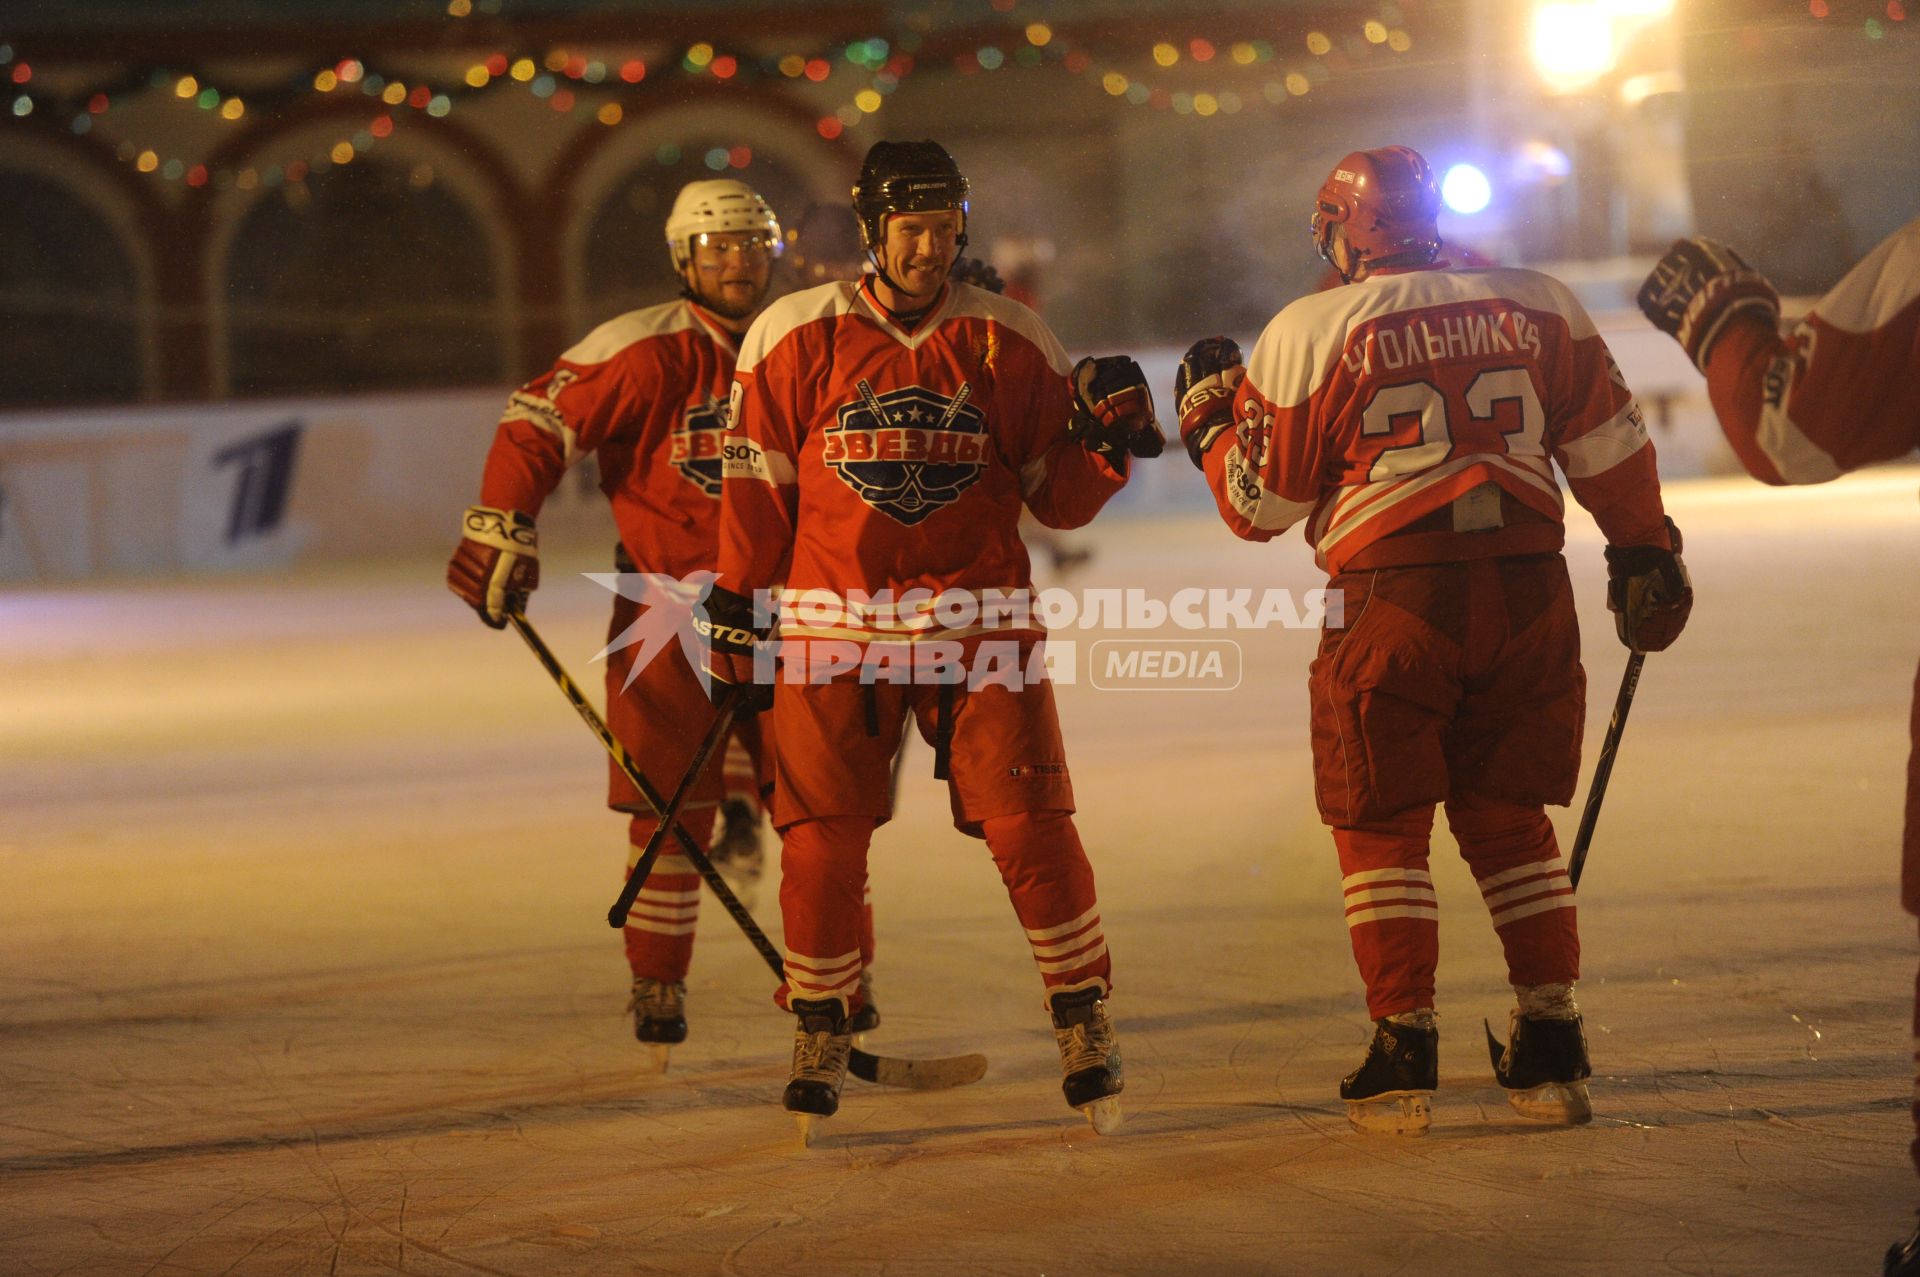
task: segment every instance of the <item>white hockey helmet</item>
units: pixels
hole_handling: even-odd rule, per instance
[[[704,233],[759,232],[768,237],[773,254],[778,257],[785,245],[777,219],[769,204],[747,184],[731,178],[693,181],[680,190],[666,221],[665,235],[675,269],[683,272],[691,258],[693,238]]]

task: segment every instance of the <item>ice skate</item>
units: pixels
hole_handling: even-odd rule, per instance
[[[1504,1049],[1487,1025],[1488,1042],[1496,1077],[1517,1113],[1532,1120],[1567,1125],[1585,1124],[1591,1120],[1592,1112],[1587,1080],[1591,1074],[1581,1017],[1527,1015],[1516,1009],[1510,1016],[1510,1040]]]
[[[713,864],[744,907],[751,909],[756,902],[758,885],[764,873],[765,859],[759,814],[749,802],[735,798],[726,800],[722,806],[722,830],[709,857]]]
[[[864,1047],[866,1034],[877,1029],[881,1023],[881,1017],[874,999],[871,971],[863,968],[859,980],[859,990],[862,1000],[861,1009],[850,1017],[847,1028],[853,1036],[853,1045]]]
[[[1349,1122],[1357,1130],[1369,1134],[1424,1135],[1431,1126],[1431,1099],[1437,1088],[1437,1025],[1431,1009],[1385,1017],[1375,1022],[1376,1030],[1366,1058],[1340,1085],[1340,1097],[1347,1102]]]
[[[649,1047],[655,1071],[666,1072],[671,1047],[685,1041],[689,1030],[684,1013],[685,985],[681,982],[669,982],[635,976],[627,1011],[633,1015],[636,1039]]]
[[[1049,1003],[1064,1074],[1062,1089],[1068,1103],[1086,1115],[1096,1134],[1112,1134],[1125,1120],[1119,1097],[1124,1085],[1122,1061],[1114,1028],[1099,990],[1092,988],[1054,995]]]
[[[796,1117],[803,1143],[812,1144],[819,1122],[836,1113],[849,1062],[851,1039],[844,1009],[837,1000],[818,1001],[796,1000],[791,1005],[797,1018],[792,1066],[782,1105]]]
[[[1920,1227],[1916,1227],[1915,1231],[1903,1242],[1890,1246],[1884,1260],[1883,1277],[1920,1277]]]

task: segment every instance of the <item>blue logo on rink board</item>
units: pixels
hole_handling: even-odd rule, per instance
[[[681,475],[711,498],[719,500],[722,488],[722,442],[728,418],[728,404],[711,396],[705,402],[689,405],[672,434],[670,445],[670,461]]]
[[[868,505],[911,527],[953,502],[978,479],[984,467],[989,444],[984,413],[969,402],[972,388],[966,382],[950,397],[917,385],[876,394],[868,382],[859,381],[860,398],[837,409],[835,423],[824,430],[823,460]]]

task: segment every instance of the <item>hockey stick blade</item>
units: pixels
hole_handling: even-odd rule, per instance
[[[935,1090],[955,1088],[977,1082],[986,1074],[988,1058],[978,1053],[949,1057],[905,1059],[877,1056],[854,1047],[850,1054],[849,1071],[861,1080],[877,1085],[916,1090]]]
[[[988,1060],[979,1054],[921,1060],[891,1058],[852,1048],[848,1068],[855,1076],[874,1084],[921,1090],[945,1089],[970,1084],[985,1075]],[[512,624],[586,724],[649,805],[659,812],[666,804],[559,663],[521,611],[514,609],[508,613]],[[777,978],[785,978],[782,960],[765,935],[714,868],[696,842],[675,822],[662,822],[661,830],[672,829],[681,849]]]

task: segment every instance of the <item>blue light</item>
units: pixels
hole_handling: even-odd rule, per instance
[[[1471,164],[1461,163],[1448,168],[1442,182],[1442,197],[1448,208],[1459,214],[1470,215],[1483,211],[1491,201],[1492,191],[1488,178],[1481,170]]]

